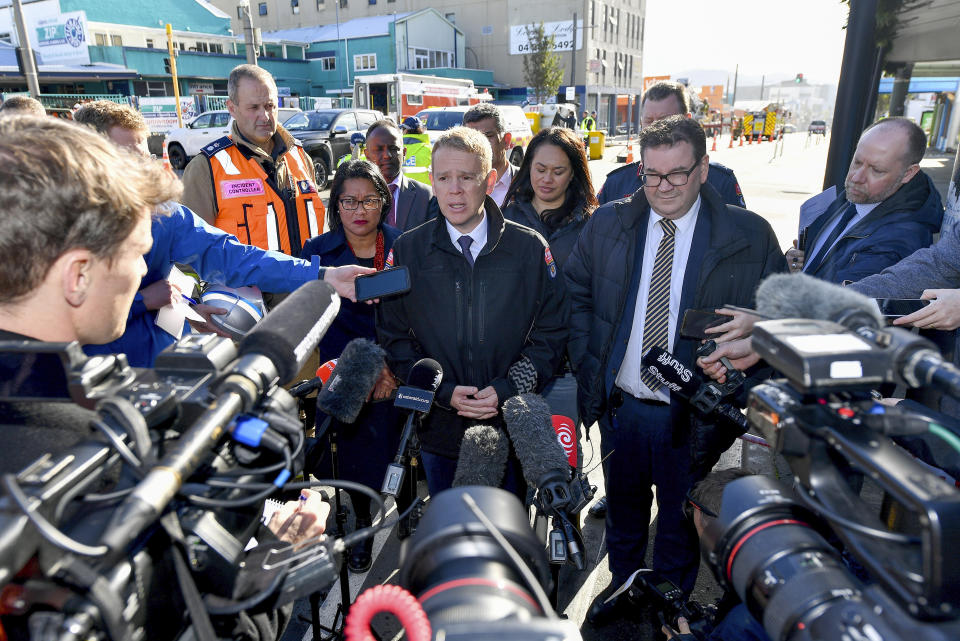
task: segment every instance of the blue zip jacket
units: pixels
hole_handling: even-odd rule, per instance
[[[838,284],[844,281],[857,281],[880,272],[920,249],[931,245],[935,233],[939,232],[943,216],[943,205],[939,194],[932,180],[921,171],[839,238],[824,259],[810,275]],[[806,246],[809,250],[816,246],[816,240],[839,211],[849,204],[842,190],[833,203],[808,226],[806,234]]]
[[[148,270],[140,285],[140,289],[166,277],[174,263],[190,264],[205,281],[225,284],[230,287],[257,286],[265,291],[280,293],[292,291],[304,283],[317,279],[320,271],[319,259],[314,258],[310,262],[241,243],[235,237],[207,224],[186,207],[178,204],[169,215],[156,216],[152,222],[153,247],[144,257]],[[131,308],[124,334],[112,343],[84,346],[87,355],[124,353],[133,367],[152,367],[156,356],[165,348],[175,342],[173,337],[155,324],[156,312],[146,310],[142,296],[138,293]]]

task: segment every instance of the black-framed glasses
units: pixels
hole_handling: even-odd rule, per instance
[[[701,513],[706,517],[713,518],[717,518],[718,515],[711,510],[694,499],[689,490],[685,495],[684,502],[682,508],[685,517],[691,522],[693,522],[693,511],[695,509]]]
[[[700,161],[698,159],[689,170],[672,172],[667,174],[645,173],[641,173],[640,176],[643,186],[654,188],[659,186],[664,178],[671,185],[675,187],[686,185],[689,180],[689,176],[699,167]]]
[[[362,205],[363,209],[367,211],[379,211],[381,208],[383,203],[383,199],[379,197],[370,197],[361,201],[353,198],[343,198],[338,201],[340,208],[347,211],[353,211]]]

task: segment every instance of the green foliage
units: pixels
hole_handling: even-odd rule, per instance
[[[910,11],[924,8],[932,4],[932,0],[877,0],[875,32],[876,45],[888,51],[900,28],[910,21],[904,18],[903,14]],[[850,0],[840,0],[845,4],[850,4]]]
[[[555,39],[553,35],[547,35],[542,21],[536,28],[526,27],[526,32],[531,52],[523,57],[523,64],[524,78],[527,85],[533,89],[536,103],[543,103],[550,97],[556,94],[563,81],[564,71],[561,64],[560,56],[554,51]]]

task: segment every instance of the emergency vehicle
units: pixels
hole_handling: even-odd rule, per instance
[[[403,73],[396,74],[382,74],[362,75],[354,77],[354,106],[358,108],[367,108],[376,109],[396,120],[404,116],[414,114],[428,107],[461,106],[468,106],[493,99],[487,91],[478,92],[472,80]]]

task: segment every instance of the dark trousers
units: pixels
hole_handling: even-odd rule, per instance
[[[656,536],[652,567],[675,583],[688,595],[693,589],[699,567],[699,548],[695,528],[681,513],[684,497],[694,481],[690,468],[689,448],[686,442],[673,448],[669,405],[643,402],[625,393],[623,405],[600,419],[602,456],[606,457],[613,451],[605,466],[607,506],[606,541],[610,568],[614,583],[621,584],[638,568],[644,567],[653,494],[651,486],[655,484],[658,510]]]
[[[427,481],[430,497],[452,487],[458,460],[429,452],[421,451],[420,455]],[[527,487],[518,462],[516,458],[511,456],[507,462],[504,478],[500,487],[514,494],[525,504],[527,492]]]

